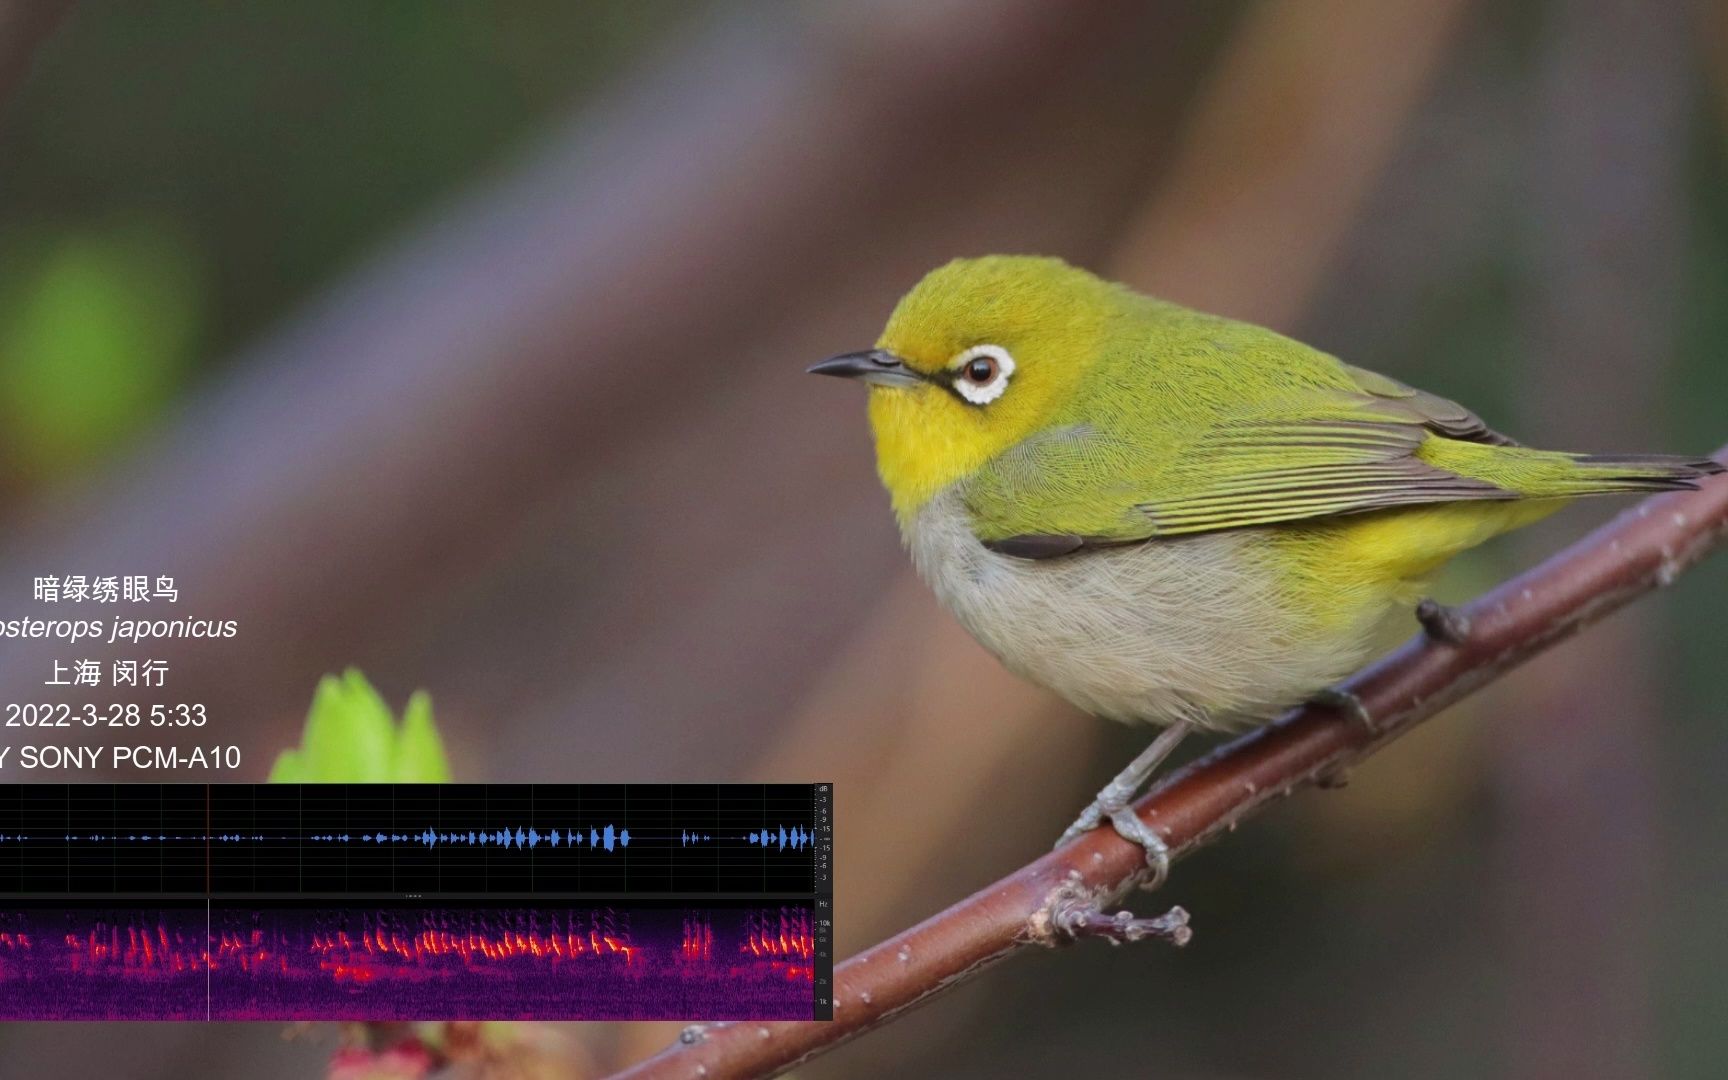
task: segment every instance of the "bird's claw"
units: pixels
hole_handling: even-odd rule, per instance
[[[1061,835],[1052,848],[1060,848],[1072,842],[1101,824],[1104,816],[1102,808],[1095,802],[1086,809]]]
[[[1471,629],[1469,618],[1461,610],[1444,605],[1430,598],[1425,598],[1417,605],[1415,613],[1417,620],[1429,637],[1446,644],[1456,647],[1466,643]]]
[[[1139,882],[1139,887],[1146,891],[1156,890],[1168,879],[1170,865],[1170,854],[1168,846],[1153,827],[1142,820],[1130,805],[1106,808],[1106,815],[1117,834],[1142,849],[1150,876]]]
[[[1372,717],[1359,697],[1354,693],[1341,687],[1334,686],[1324,688],[1308,698],[1311,704],[1339,712],[1371,734],[1377,733],[1377,727]]]

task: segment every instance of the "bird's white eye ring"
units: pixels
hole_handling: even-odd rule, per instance
[[[952,384],[955,391],[967,401],[976,405],[987,404],[1001,397],[1015,368],[1014,360],[1005,348],[991,344],[980,344],[962,351],[950,362],[949,369],[953,374]]]

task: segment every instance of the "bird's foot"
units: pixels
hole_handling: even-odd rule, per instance
[[[1151,878],[1142,882],[1142,887],[1150,890],[1159,887],[1168,876],[1170,857],[1168,846],[1152,827],[1142,822],[1132,808],[1134,796],[1192,728],[1191,722],[1184,720],[1173,723],[1162,732],[1125,768],[1105,786],[1058,840],[1055,846],[1060,848],[1109,819],[1118,834],[1143,849]]]
[[[1378,734],[1378,729],[1372,717],[1361,700],[1355,693],[1338,686],[1331,686],[1318,691],[1309,698],[1309,703],[1318,706],[1339,712],[1371,734]]]
[[[1140,883],[1140,887],[1148,891],[1158,889],[1168,877],[1171,859],[1168,846],[1153,827],[1142,820],[1125,798],[1110,798],[1108,791],[1100,794],[1062,835],[1054,846],[1060,848],[1108,820],[1118,835],[1140,847],[1144,851],[1148,874]]]
[[[1417,605],[1415,613],[1417,620],[1430,638],[1455,647],[1466,643],[1471,629],[1469,618],[1461,610],[1443,605],[1431,598],[1425,598]]]
[[[1151,938],[1158,938],[1178,947],[1186,945],[1192,938],[1188,912],[1180,906],[1173,907],[1162,915],[1150,918],[1137,917],[1125,909],[1107,915],[1096,902],[1073,896],[1056,903],[1051,913],[1050,924],[1061,941],[1071,942],[1086,937],[1099,937],[1115,945]]]

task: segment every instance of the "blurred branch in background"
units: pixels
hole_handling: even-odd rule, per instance
[[[1728,474],[1705,480],[1701,491],[1666,494],[1647,499],[1570,548],[1462,608],[1469,636],[1456,647],[1419,636],[1344,683],[1373,717],[1373,730],[1325,708],[1305,707],[1227,746],[1165,781],[1135,806],[1142,818],[1157,827],[1176,858],[1222,836],[1272,802],[1354,764],[1423,720],[1646,593],[1667,586],[1728,538]],[[940,914],[838,966],[833,1022],[738,1023],[704,1026],[660,1056],[618,1075],[639,1080],[699,1075],[714,1080],[740,1080],[776,1074],[907,1012],[1029,945],[1061,943],[1064,911],[1074,904],[1115,899],[1144,875],[1143,852],[1102,828],[976,893]],[[1567,839],[1588,848],[1588,836]],[[1716,456],[1728,462],[1728,446]]]
[[[1503,826],[1498,854],[1507,986],[1503,1018],[1509,1077],[1653,1075],[1657,1069],[1654,942],[1661,909],[1659,730],[1667,726],[1664,622],[1640,609],[1573,648],[1542,658],[1512,690],[1509,706],[1530,721],[1507,729],[1493,741]],[[1531,349],[1525,370],[1522,432],[1539,445],[1607,451],[1673,448],[1663,420],[1673,362],[1686,229],[1683,177],[1695,66],[1685,63],[1697,23],[1686,5],[1592,0],[1551,7],[1535,64],[1528,205],[1533,209],[1531,295],[1525,318]],[[1519,539],[1526,554],[1547,549],[1566,526],[1559,522]]]
[[[0,119],[12,93],[28,71],[38,49],[60,24],[72,8],[72,0],[0,0]]]
[[[241,670],[198,643],[162,642],[162,658],[230,715],[281,709],[297,699],[307,671],[351,658],[357,641],[464,554],[495,544],[573,468],[599,468],[597,449],[628,442],[636,423],[667,425],[738,382],[737,339],[772,325],[822,284],[845,274],[910,176],[906,167],[965,169],[954,153],[980,113],[1012,113],[1070,65],[1139,14],[1136,5],[1100,2],[1054,8],[1026,1],[990,5],[899,6],[893,18],[721,23],[678,49],[621,94],[605,117],[585,118],[553,136],[529,165],[475,195],[247,356],[236,377],[196,404],[158,446],[69,505],[42,509],[5,560],[13,579],[43,565],[138,566],[184,578],[201,608],[238,616],[248,639],[265,643]],[[19,695],[36,689],[53,650],[24,646],[0,656],[0,685]]]
[[[1183,149],[1158,196],[1134,224],[1116,255],[1118,274],[1134,285],[1185,304],[1287,330],[1310,300],[1428,88],[1470,5],[1468,0],[1274,0],[1253,7],[1209,78],[1207,92],[1191,118]]]

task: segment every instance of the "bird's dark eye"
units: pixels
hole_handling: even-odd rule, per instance
[[[1009,377],[1015,372],[1015,361],[1005,348],[994,344],[980,344],[969,348],[952,359],[949,369],[952,373],[949,385],[957,395],[972,405],[981,406],[996,400],[1006,391]]]

